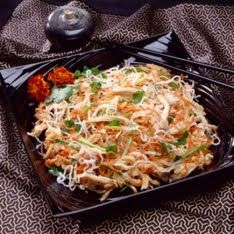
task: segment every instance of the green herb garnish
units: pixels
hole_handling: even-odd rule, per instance
[[[142,72],[146,73],[146,72],[143,68],[139,67],[135,67],[135,68],[137,72]]]
[[[76,70],[74,74],[74,78],[77,79],[81,76],[81,71],[80,70]]]
[[[59,139],[57,139],[56,138],[55,143],[60,144],[67,145],[68,143]]]
[[[116,119],[114,119],[109,122],[109,126],[120,126],[120,120]]]
[[[191,149],[181,156],[181,158],[182,160],[192,155],[197,152],[205,149],[207,147],[203,144],[200,145],[192,148]]]
[[[54,86],[51,91],[51,95],[45,99],[45,103],[49,103],[53,102],[54,103],[58,103],[62,101],[63,100],[64,100],[68,101],[71,96],[72,96],[73,92],[73,87],[68,86],[63,88],[59,88],[56,86]]]
[[[174,82],[170,82],[168,85],[174,90],[178,89],[180,86],[178,83],[173,81]]]
[[[189,134],[188,130],[187,132],[186,130],[182,135],[176,142],[174,142],[170,143],[176,146],[185,145],[186,144],[186,140]]]
[[[167,80],[171,78],[171,74],[167,71],[163,70],[159,70],[158,73],[159,76],[164,79]]]
[[[107,75],[106,74],[102,72],[103,73],[100,73],[101,78],[103,79],[107,79]]]
[[[87,75],[86,77],[86,70],[85,72],[81,72],[80,76],[85,77],[86,79]]]
[[[77,132],[81,132],[80,131],[82,127],[82,125],[78,123],[75,125],[75,129]]]
[[[162,149],[165,154],[169,154],[170,149],[168,145],[162,142],[161,141],[160,145]]]
[[[142,100],[145,94],[146,93],[142,90],[138,91],[136,91],[133,95],[133,100],[134,104],[139,104]]]
[[[80,74],[80,76],[86,77],[86,71],[91,69],[89,67],[85,65],[83,68],[83,70]]]
[[[96,67],[94,67],[90,69],[92,74],[94,75],[98,75],[100,72],[100,70]]]
[[[63,170],[60,168],[54,167],[52,167],[48,169],[49,173],[55,176],[59,176],[60,173],[63,173]]]
[[[90,85],[92,92],[96,92],[101,88],[102,84],[99,82],[92,82]]]
[[[100,70],[96,67],[89,68],[88,66],[84,66],[83,68],[83,72],[79,75],[85,76],[86,78],[86,73],[88,70],[92,73],[90,74],[96,75],[100,74]]]
[[[65,119],[65,124],[68,128],[72,128],[74,125],[74,121],[71,119],[67,119],[66,121]]]
[[[110,144],[106,146],[106,152],[109,153],[117,153],[118,150],[116,145],[114,144]]]

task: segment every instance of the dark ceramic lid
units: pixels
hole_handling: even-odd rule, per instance
[[[55,46],[61,48],[70,48],[79,47],[82,43],[86,42],[91,35],[93,31],[93,21],[91,15],[85,10],[80,8],[72,7],[60,7],[54,11],[50,14],[47,21],[45,25],[45,32],[50,42]]]

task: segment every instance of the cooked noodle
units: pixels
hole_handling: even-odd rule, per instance
[[[219,144],[219,139],[216,133],[216,126],[209,124],[206,119],[203,107],[194,100],[196,98],[193,86],[184,81],[182,75],[173,76],[164,68],[150,64],[135,67],[128,64],[121,68],[117,67],[95,74],[89,69],[72,84],[66,86],[72,88],[72,93],[69,99],[56,102],[42,101],[36,110],[36,119],[35,126],[29,135],[36,138],[41,143],[38,137],[45,133],[43,141],[44,150],[43,155],[47,168],[58,168],[57,181],[72,190],[77,187],[94,191],[102,195],[101,201],[106,199],[112,190],[121,189],[127,186],[135,192],[141,190],[150,188],[159,185],[161,181],[168,182],[186,177],[195,169],[202,169],[212,162],[213,156],[208,147]]]

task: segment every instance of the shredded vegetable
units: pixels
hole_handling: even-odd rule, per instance
[[[211,163],[214,156],[209,149],[211,145],[218,144],[220,140],[216,132],[217,127],[208,123],[203,107],[197,103],[193,85],[186,82],[181,75],[174,76],[165,68],[151,64],[135,66],[127,64],[122,67],[114,67],[101,72],[97,67],[91,68],[86,67],[82,70],[76,70],[74,74],[64,69],[55,69],[49,76],[49,80],[55,82],[51,91],[39,99],[40,102],[35,112],[36,121],[33,130],[28,134],[36,139],[39,145],[43,145],[42,153],[45,163],[50,173],[57,177],[57,182],[62,184],[72,190],[76,188],[91,190],[101,194],[101,200],[105,200],[113,190],[119,189],[119,191],[130,189],[135,192],[157,186],[162,182],[169,182],[186,177],[195,169],[202,169]],[[63,77],[68,83],[64,84]],[[56,71],[60,72],[56,76]]]

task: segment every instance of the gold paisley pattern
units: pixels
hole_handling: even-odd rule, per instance
[[[234,217],[233,213],[234,207],[234,182],[231,178],[223,184],[216,186],[216,191],[195,194],[178,199],[172,198],[166,202],[162,202],[159,208],[148,208],[125,213],[121,215],[113,215],[103,220],[97,218],[94,224],[83,222],[69,217],[61,218],[53,218],[35,177],[34,171],[19,137],[18,133],[11,114],[0,91],[0,229],[0,233],[6,234],[15,233],[97,233],[203,233],[232,233],[234,226]],[[210,6],[183,4],[167,9],[153,9],[147,4],[129,17],[111,15],[98,13],[81,2],[73,1],[70,5],[79,6],[88,10],[95,17],[96,28],[93,38],[101,40],[107,39],[122,42],[134,41],[165,32],[171,29],[175,31],[187,50],[194,59],[228,67],[234,67],[234,45],[233,41],[234,23],[234,7]],[[77,51],[57,53],[42,53],[48,43],[43,32],[43,26],[47,15],[56,7],[37,0],[24,0],[17,8],[9,21],[1,31],[0,38],[0,67],[13,66],[74,53],[81,50],[78,47]],[[234,93],[221,88],[215,87],[215,89],[230,113],[234,114]],[[223,74],[211,73],[214,78],[233,82],[233,77],[228,77]],[[84,49],[94,48],[95,44],[89,43]]]

